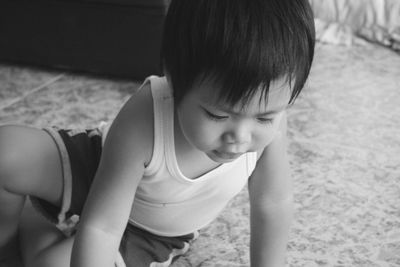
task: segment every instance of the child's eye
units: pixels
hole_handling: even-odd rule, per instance
[[[222,116],[214,114],[209,111],[204,109],[204,111],[207,116],[208,117],[213,120],[218,121],[224,120],[228,118],[228,116]]]
[[[273,120],[272,118],[267,118],[259,117],[261,118],[257,118],[257,121],[262,124],[270,124],[274,121]]]

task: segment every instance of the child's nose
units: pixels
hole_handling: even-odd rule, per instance
[[[233,145],[242,146],[247,144],[251,142],[251,131],[248,126],[247,126],[243,124],[238,126],[227,132],[225,136],[225,140],[226,144]]]

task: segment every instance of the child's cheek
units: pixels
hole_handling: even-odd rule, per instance
[[[215,143],[215,140],[218,139],[218,128],[213,125],[213,123],[205,122],[197,124],[197,129],[196,133],[199,144],[202,148],[206,150]]]

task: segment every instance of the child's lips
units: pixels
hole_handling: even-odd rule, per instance
[[[237,153],[223,152],[217,151],[219,150],[215,150],[213,151],[215,155],[219,158],[226,160],[233,160],[238,158],[244,153]]]

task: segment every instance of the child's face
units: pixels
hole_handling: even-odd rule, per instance
[[[262,151],[272,140],[279,126],[280,118],[282,113],[287,107],[290,96],[290,86],[282,79],[271,83],[267,102],[263,97],[260,102],[261,90],[255,94],[249,102],[242,109],[241,105],[231,106],[217,102],[217,89],[210,83],[204,82],[194,86],[192,90],[185,96],[177,108],[177,113],[180,126],[184,136],[191,145],[197,149],[203,152],[212,160],[219,163],[224,163],[232,161],[244,153],[252,151]]]

